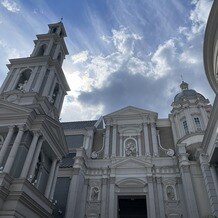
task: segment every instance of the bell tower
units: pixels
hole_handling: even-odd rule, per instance
[[[60,161],[68,153],[68,149],[62,126],[59,120],[59,116],[63,103],[64,97],[69,89],[62,67],[63,60],[68,53],[64,39],[66,34],[63,22],[52,24],[50,23],[48,33],[37,35],[37,39],[34,41],[35,46],[30,57],[11,59],[8,65],[9,72],[0,90],[0,193],[6,193],[0,196],[0,217],[18,217],[51,217],[53,208],[53,199],[57,178]]]
[[[29,108],[35,108],[36,112],[46,114],[58,120],[66,92],[70,90],[62,69],[62,64],[68,52],[64,39],[66,36],[66,32],[62,22],[57,23],[48,25],[49,28],[48,33],[36,35],[38,39],[34,40],[35,46],[30,57],[14,59],[10,59],[10,64],[7,65],[9,70],[8,74],[0,90],[0,99],[20,105],[24,105]]]

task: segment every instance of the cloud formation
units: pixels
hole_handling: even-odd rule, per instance
[[[2,0],[1,3],[7,10],[11,12],[16,13],[20,11],[20,7],[17,2],[16,2],[12,0]]]
[[[181,74],[188,83],[191,83],[191,88],[195,87],[198,91],[213,100],[213,94],[208,90],[209,88],[206,79],[199,82],[199,78],[204,77],[202,53],[202,47],[204,30],[211,5],[211,1],[205,0],[192,2],[193,7],[190,11],[188,19],[190,25],[182,26],[178,26],[176,34],[161,43],[151,52],[142,54],[140,46],[145,40],[143,36],[136,32],[132,32],[128,27],[122,26],[116,29],[111,29],[111,35],[103,35],[99,37],[110,49],[109,53],[92,54],[85,50],[78,53],[72,56],[73,63],[73,67],[79,77],[83,79],[83,84],[77,90],[76,98],[74,98],[74,104],[81,105],[81,114],[88,108],[101,112],[105,114],[129,105],[140,107],[158,112],[160,117],[166,117],[171,110],[170,106],[174,97],[179,91],[179,84],[181,81]],[[71,103],[66,101],[65,104],[69,108]],[[95,118],[95,114],[90,118]],[[63,112],[62,116],[66,119]]]

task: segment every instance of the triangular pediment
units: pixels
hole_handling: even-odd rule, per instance
[[[0,100],[0,117],[6,117],[10,116],[10,117],[14,116],[18,116],[26,114],[30,114],[32,110],[25,108],[19,105],[8,102],[7,102]]]
[[[127,106],[129,107],[126,107],[116,111],[105,116],[103,117],[107,118],[111,117],[124,116],[129,116],[142,115],[146,116],[147,115],[155,115],[153,116],[157,115],[157,113],[147,110],[146,110],[139,108],[131,106]]]
[[[149,168],[152,167],[152,164],[146,161],[147,160],[142,160],[136,157],[134,157],[128,158],[127,156],[127,158],[115,161],[111,166],[113,168],[121,168],[130,169],[134,169],[149,167]]]

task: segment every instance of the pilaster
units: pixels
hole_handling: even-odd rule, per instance
[[[109,181],[109,216],[107,217],[112,218],[116,217],[115,216],[114,205],[115,207],[114,203],[115,205],[115,177],[111,177]]]
[[[116,147],[117,133],[117,126],[115,123],[113,126],[113,133],[112,138],[113,136],[112,141],[112,152],[111,157],[115,157],[116,155]]]
[[[109,156],[109,148],[110,134],[110,125],[106,125],[106,129],[105,140],[105,147],[104,154],[104,158],[108,158]]]
[[[159,157],[158,150],[158,144],[157,137],[156,128],[156,124],[155,123],[151,123],[151,131],[152,137],[153,151],[153,156],[157,157],[158,155]]]
[[[14,160],[16,156],[17,151],[23,136],[25,129],[25,125],[21,125],[17,127],[19,128],[19,130],[16,137],[10,152],[4,167],[3,172],[8,173],[10,173],[11,168],[13,164]]]
[[[146,156],[150,156],[151,155],[150,148],[149,136],[148,131],[148,124],[147,123],[143,123],[144,137],[145,150],[145,154]]]
[[[38,140],[39,136],[40,138],[41,133],[37,131],[34,131],[34,135],[30,146],[29,149],[28,153],[25,160],[21,174],[20,178],[21,177],[22,178],[26,178],[30,167],[31,163],[34,153]]]
[[[202,153],[201,152],[199,159],[200,159],[200,163],[202,172],[204,179],[205,184],[208,196],[211,209],[212,214],[216,217],[218,217],[218,200],[215,186],[211,171],[208,161],[208,158],[206,154]]]
[[[2,166],[2,162],[6,153],[8,147],[12,138],[14,131],[14,126],[9,126],[9,130],[4,142],[0,152],[0,166]]]
[[[154,182],[155,182],[152,176],[148,176],[147,178],[148,186],[148,204],[149,202],[148,206],[150,218],[156,218],[155,206],[155,202],[154,187]]]

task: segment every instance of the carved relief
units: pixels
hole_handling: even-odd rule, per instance
[[[166,188],[166,192],[168,200],[174,201],[175,200],[176,200],[175,192],[173,187],[171,186],[167,186]]]
[[[90,197],[91,201],[98,201],[99,199],[100,190],[99,187],[95,187],[97,186],[91,188],[91,192]]]
[[[125,143],[125,156],[128,157],[135,157],[137,153],[137,149],[135,140],[131,139],[127,139]]]

